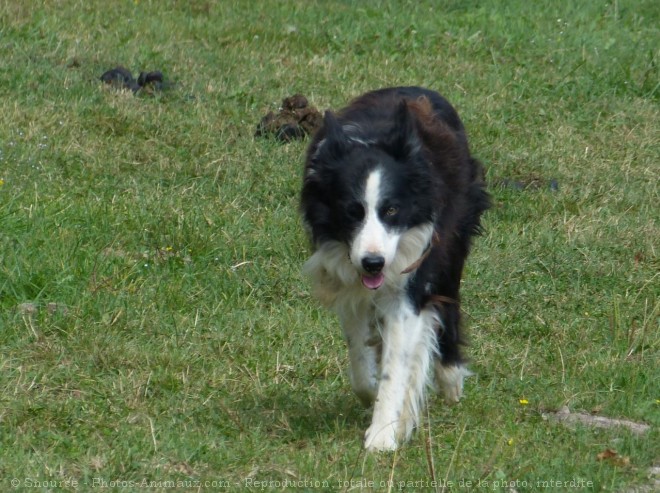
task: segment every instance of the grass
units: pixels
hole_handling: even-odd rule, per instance
[[[554,491],[618,491],[649,484],[648,469],[659,461],[660,373],[658,224],[660,141],[658,51],[660,14],[655,1],[573,2],[479,1],[403,2],[210,2],[105,1],[0,2],[0,361],[0,483],[3,489],[55,491],[138,490],[153,480],[152,491],[225,489],[339,491],[401,491]],[[469,131],[473,151],[486,164],[496,206],[485,217],[486,233],[477,243],[467,269],[463,293],[473,370],[464,401],[450,408],[432,396],[428,418],[411,443],[395,454],[365,455],[360,447],[369,416],[349,391],[345,349],[336,320],[312,301],[299,269],[310,252],[296,211],[305,141],[284,145],[251,137],[261,116],[298,91],[319,108],[337,108],[366,89],[416,83],[438,89],[457,106]],[[119,63],[134,71],[161,69],[174,88],[153,98],[102,88],[98,76]],[[562,407],[648,423],[654,428],[642,437],[617,429],[566,428],[542,417]],[[517,190],[496,183],[529,179],[556,180],[560,187]],[[606,449],[615,450],[617,460],[597,460]]]

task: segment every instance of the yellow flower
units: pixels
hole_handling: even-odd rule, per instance
[[[4,184],[4,180],[0,178],[0,186],[3,186]]]
[[[529,401],[527,399],[523,398],[521,398],[520,400],[519,398],[519,403],[524,406],[529,404]]]
[[[509,438],[507,442],[508,445],[511,446],[512,446],[514,442],[513,438]]]

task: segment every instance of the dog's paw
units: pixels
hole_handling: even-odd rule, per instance
[[[435,368],[437,382],[447,402],[454,403],[459,401],[463,393],[463,385],[464,379],[474,374],[462,365],[455,365],[445,366],[438,362]]]
[[[374,452],[393,451],[397,449],[397,442],[396,438],[397,434],[396,423],[383,424],[372,423],[372,425],[366,430],[364,443],[365,449],[369,452]]]

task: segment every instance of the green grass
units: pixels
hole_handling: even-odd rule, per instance
[[[660,461],[659,211],[660,139],[659,77],[660,13],[656,1],[572,2],[487,1],[341,2],[80,1],[0,2],[0,486],[43,491],[138,490],[142,481],[218,481],[201,490],[282,489],[282,481],[297,481],[300,491],[370,490],[417,491],[435,479],[450,491],[500,491],[518,479],[517,491],[617,491],[648,483],[648,468]],[[495,205],[485,218],[486,234],[477,241],[466,272],[463,295],[473,370],[463,402],[450,408],[431,396],[429,417],[410,443],[396,454],[364,455],[360,443],[370,418],[350,392],[344,344],[336,320],[312,301],[299,269],[310,252],[296,210],[305,142],[284,145],[251,137],[260,118],[284,97],[300,91],[318,108],[337,108],[365,90],[397,84],[420,84],[439,90],[457,106],[469,131],[473,151],[488,167],[488,179],[557,179],[559,191],[492,187]],[[102,87],[98,76],[119,63],[134,71],[161,69],[175,87],[155,97],[138,97]],[[624,430],[570,429],[542,418],[564,404],[574,410],[650,423],[653,430],[641,437]],[[596,460],[606,448],[629,460]],[[535,481],[575,481],[542,488]],[[173,491],[163,482],[150,491]],[[199,491],[191,482],[177,489]]]

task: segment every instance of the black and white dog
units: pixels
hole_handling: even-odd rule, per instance
[[[351,383],[356,395],[367,405],[374,404],[372,422],[365,435],[366,450],[393,450],[408,438],[418,424],[433,365],[437,384],[450,402],[460,400],[464,378],[470,374],[461,355],[459,291],[463,266],[473,237],[480,232],[480,216],[489,206],[481,164],[470,155],[464,128],[454,108],[437,92],[417,87],[397,87],[367,93],[336,114],[326,112],[323,126],[315,135],[308,150],[301,199],[302,216],[315,250],[303,269],[313,282],[314,294],[339,317],[349,349]]]

